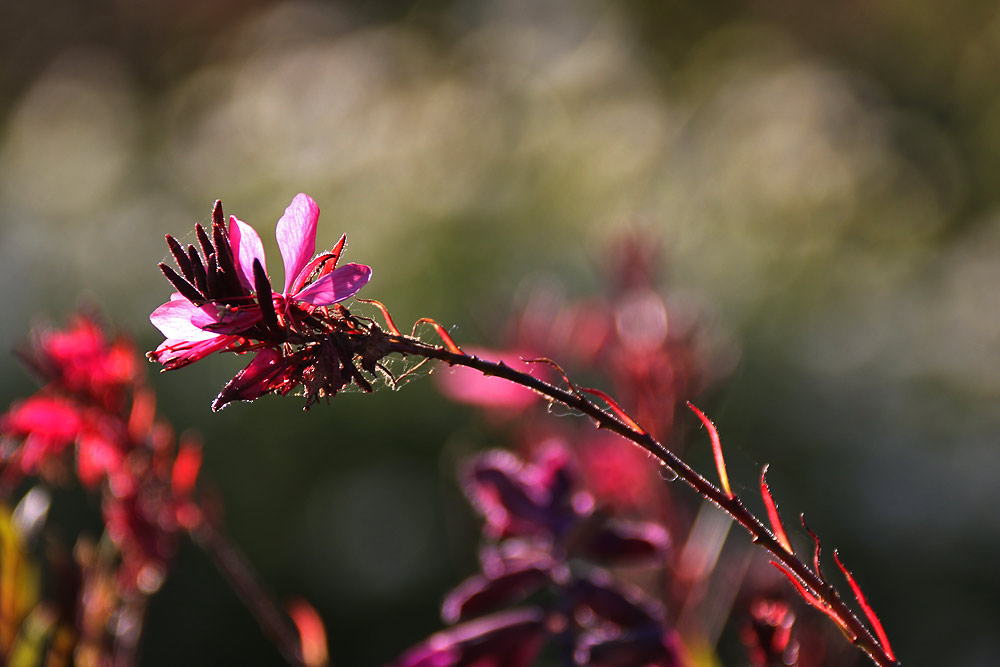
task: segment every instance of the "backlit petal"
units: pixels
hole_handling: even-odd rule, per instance
[[[372,271],[369,266],[351,263],[338,268],[306,287],[291,298],[316,306],[330,305],[347,299],[354,295],[370,280]]]
[[[277,224],[276,231],[277,242],[282,255],[285,271],[285,277],[283,293],[287,295],[290,286],[296,277],[310,261],[315,253],[315,244],[316,230],[319,214],[319,208],[315,201],[307,195],[300,193],[294,198]]]
[[[151,323],[158,328],[167,339],[179,339],[192,341],[207,340],[218,336],[218,334],[201,328],[193,322],[206,323],[213,321],[203,308],[195,306],[185,299],[172,297],[172,300],[158,307],[150,316]]]
[[[273,382],[281,376],[287,369],[291,361],[270,348],[264,348],[259,350],[248,366],[235,375],[223,389],[212,404],[212,411],[218,411],[229,403],[237,400],[252,401],[267,393],[270,389]]]
[[[234,216],[231,216],[229,234],[232,251],[236,259],[239,278],[244,287],[252,290],[254,284],[253,263],[256,258],[266,270],[265,255],[262,243],[258,234],[251,226],[243,222]]]
[[[168,369],[179,368],[194,362],[230,346],[239,341],[239,336],[219,335],[210,339],[195,341],[183,339],[173,339],[169,338],[163,341],[152,354],[151,358],[163,365]]]

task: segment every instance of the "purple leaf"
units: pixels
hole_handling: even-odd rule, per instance
[[[476,575],[467,579],[447,596],[442,606],[442,617],[445,622],[450,624],[466,618],[473,617],[500,606],[524,599],[552,581],[550,572],[551,560],[546,559],[534,564],[520,565],[496,576]]]
[[[533,664],[546,635],[545,614],[540,608],[523,608],[492,615],[464,623],[432,635],[429,639],[403,654],[392,667],[527,667]]]
[[[605,564],[651,564],[661,560],[669,545],[669,535],[661,525],[651,522],[628,522],[620,520],[608,520],[600,526],[583,536],[577,548],[578,554]]]
[[[575,608],[588,609],[601,618],[623,628],[635,628],[650,624],[659,625],[663,615],[662,606],[648,598],[637,589],[629,589],[628,594],[605,573],[600,571],[591,574],[589,578],[581,578],[575,581],[570,592]]]

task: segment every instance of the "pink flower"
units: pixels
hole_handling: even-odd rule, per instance
[[[277,223],[276,236],[284,265],[284,287],[281,293],[272,293],[273,302],[279,315],[294,318],[293,311],[297,308],[310,311],[308,307],[303,308],[302,304],[314,307],[331,305],[346,300],[358,292],[370,279],[372,271],[368,266],[352,263],[333,269],[343,244],[343,238],[334,251],[313,259],[319,208],[311,197],[300,193],[293,200]],[[230,219],[229,235],[240,281],[248,289],[257,288],[259,299],[262,286],[258,282],[255,264],[259,263],[266,277],[266,263],[261,240],[252,227],[232,215]],[[319,276],[310,284],[309,279],[318,270]]]
[[[150,321],[167,337],[149,357],[162,364],[167,370],[181,367],[199,360],[215,352],[239,345],[242,340],[241,336],[230,334],[220,334],[202,327],[217,325],[221,320],[216,309],[211,306],[196,306],[177,291],[171,295],[171,300],[157,308],[150,316]],[[240,321],[245,325],[251,326],[260,320],[259,311],[254,318],[252,312],[246,312]]]
[[[314,200],[305,194],[298,194],[277,223],[276,235],[285,270],[284,288],[280,294],[272,290],[260,237],[252,227],[233,216],[226,232],[220,205],[216,207],[211,239],[200,226],[196,227],[205,261],[192,244],[186,251],[170,236],[167,241],[183,276],[161,263],[161,269],[178,291],[152,313],[149,319],[167,338],[149,357],[170,369],[189,364],[217,351],[246,348],[248,339],[259,340],[272,347],[279,345],[318,307],[332,305],[355,295],[371,278],[371,268],[353,263],[335,267],[345,241],[343,237],[333,250],[313,259],[319,210]]]

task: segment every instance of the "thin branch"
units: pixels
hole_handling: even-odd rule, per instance
[[[581,396],[565,390],[501,363],[491,362],[462,352],[452,343],[446,348],[428,344],[411,337],[393,335],[388,337],[388,352],[440,360],[448,364],[472,368],[488,376],[499,377],[525,387],[589,416],[597,426],[614,432],[649,452],[704,498],[714,503],[727,513],[751,535],[752,540],[766,550],[788,575],[793,574],[806,601],[816,599],[846,632],[851,641],[880,667],[893,667],[899,664],[887,647],[882,645],[841,599],[837,592],[801,560],[787,549],[753,513],[745,507],[740,498],[713,484],[648,433],[635,428]]]

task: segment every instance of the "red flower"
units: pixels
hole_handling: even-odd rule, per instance
[[[98,324],[91,318],[85,315],[76,315],[66,329],[43,329],[36,334],[32,349],[22,354],[26,361],[47,380],[66,392],[85,396],[111,408],[119,407],[127,389],[139,379],[139,368],[135,351],[131,344],[122,339],[108,340]]]
[[[38,473],[43,462],[52,457],[60,455],[65,448],[74,443],[87,424],[78,407],[64,398],[39,395],[14,404],[9,411],[0,418],[0,433],[13,438],[24,439],[19,447],[9,455],[5,455],[6,460],[5,475],[17,477]]]
[[[66,450],[75,445],[75,472],[83,487],[100,490],[106,533],[122,555],[118,578],[121,589],[149,593],[158,587],[175,546],[178,530],[198,527],[202,513],[192,498],[200,464],[200,448],[188,438],[175,450],[171,428],[155,419],[155,399],[137,382],[138,359],[130,345],[120,340],[111,341],[92,320],[80,315],[67,330],[46,330],[35,336],[34,347],[22,356],[50,382],[36,395],[13,405],[0,419],[0,462],[7,487],[27,476],[41,474],[57,484],[64,478],[47,473],[67,468]]]

